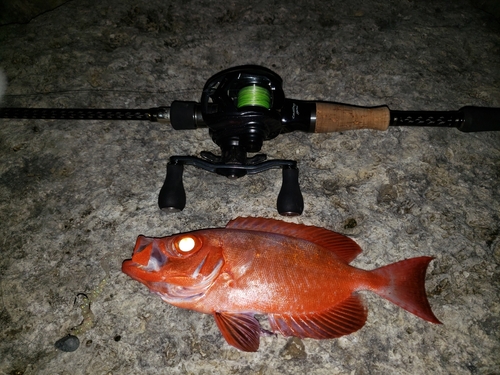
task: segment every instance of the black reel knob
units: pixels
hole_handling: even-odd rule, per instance
[[[277,209],[280,214],[284,216],[297,216],[302,214],[304,206],[303,197],[301,193],[298,178],[298,168],[283,167],[283,175],[282,186],[277,199]]]
[[[178,212],[184,209],[186,202],[186,196],[183,184],[182,177],[184,167],[182,163],[177,164],[167,163],[167,174],[163,185],[160,191],[158,199],[158,204],[161,210],[168,213]]]

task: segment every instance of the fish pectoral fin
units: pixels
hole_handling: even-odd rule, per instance
[[[295,336],[300,338],[329,339],[340,337],[355,332],[365,325],[367,317],[367,311],[359,295],[354,294],[345,300],[326,311],[301,314],[269,314],[268,319],[273,331],[278,332],[285,336]]]
[[[214,315],[215,320],[218,327],[228,344],[233,346],[240,350],[248,352],[254,352],[258,350],[260,341],[260,336],[261,328],[259,323],[252,314],[223,312],[215,312]]]

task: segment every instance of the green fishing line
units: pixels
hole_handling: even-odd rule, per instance
[[[241,89],[238,94],[238,102],[237,107],[240,108],[246,106],[260,106],[269,109],[270,107],[271,97],[270,92],[266,89],[259,86],[253,85],[251,86],[247,86]]]

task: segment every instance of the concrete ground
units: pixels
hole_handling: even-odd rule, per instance
[[[232,180],[187,166],[183,177],[188,201],[184,211],[166,216],[157,209],[157,198],[169,156],[218,150],[205,129],[179,131],[157,123],[125,121],[0,120],[0,374],[483,374],[498,373],[500,366],[500,271],[500,132],[462,133],[455,129],[393,127],[384,132],[365,130],[327,134],[287,133],[263,144],[269,158],[297,159],[305,208],[302,216],[284,220],[328,228],[351,236],[365,251],[352,263],[358,268],[371,269],[406,258],[427,255],[436,257],[428,271],[426,285],[431,306],[443,325],[429,324],[371,293],[362,293],[369,310],[368,322],[359,332],[334,340],[289,339],[278,336],[263,337],[258,353],[243,353],[227,345],[210,316],[169,306],[119,270],[123,260],[130,258],[137,235],[159,236],[221,225],[239,216],[279,217],[275,207],[282,174],[276,170]],[[464,1],[282,1],[182,1],[72,0],[25,23],[0,26],[0,65],[10,81],[3,106],[43,107],[146,108],[169,104],[174,100],[199,100],[204,82],[219,70],[242,64],[262,64],[283,76],[286,97],[310,100],[328,100],[364,106],[386,105],[395,110],[456,110],[465,105],[500,107],[500,25],[497,17]],[[85,319],[76,333],[81,343],[75,352],[62,352],[53,344]],[[89,314],[82,292],[92,300]]]

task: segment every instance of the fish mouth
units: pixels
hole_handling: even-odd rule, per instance
[[[134,275],[135,272],[140,271],[146,273],[159,272],[164,265],[168,262],[168,258],[159,248],[152,239],[144,237],[139,237],[136,246],[132,259],[124,261],[122,267],[122,271],[133,278],[137,279]]]
[[[200,271],[205,262],[206,256],[192,274],[193,279],[199,280],[195,285],[189,286],[182,286],[163,282],[153,283],[151,284],[155,284],[156,293],[166,302],[172,304],[196,300],[204,296],[213,284],[216,278],[217,278],[224,263],[223,259],[220,259],[215,265],[212,271],[208,275],[200,277]]]
[[[122,264],[122,272],[129,276],[129,277],[133,277],[132,274],[132,270],[136,268],[138,266],[131,260],[125,260]]]

